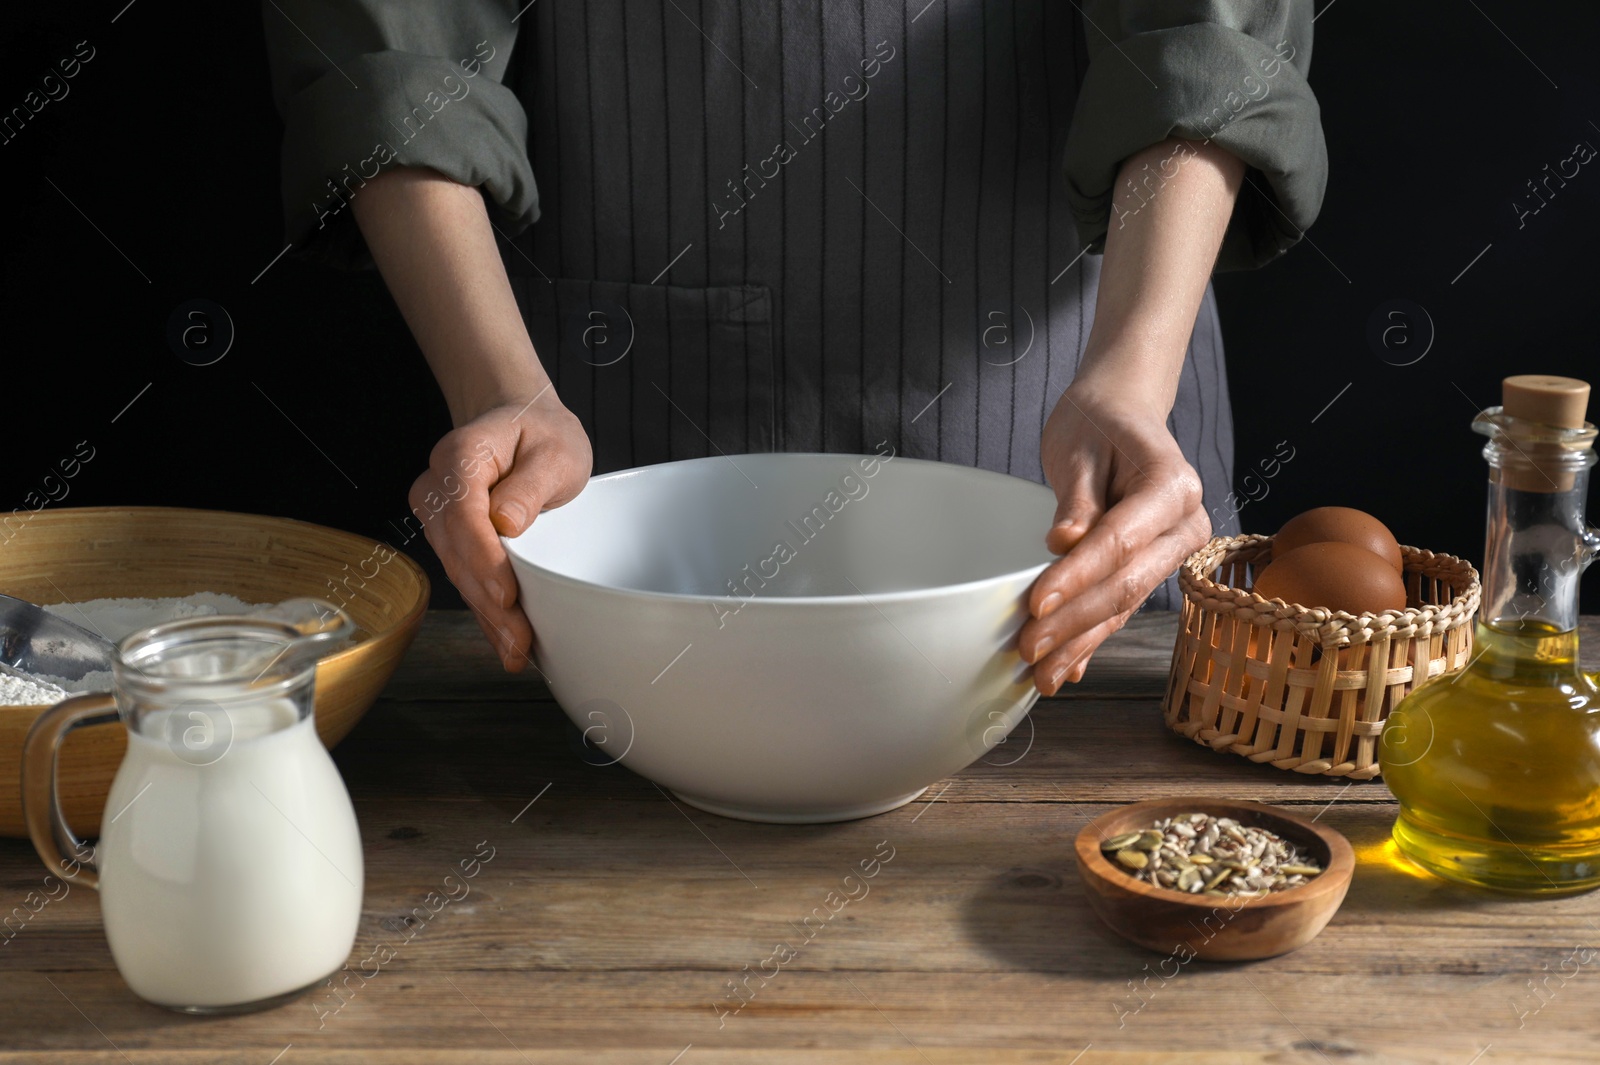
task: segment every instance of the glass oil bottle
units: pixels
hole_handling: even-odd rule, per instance
[[[1401,806],[1392,834],[1400,852],[1440,877],[1527,895],[1565,894],[1600,887],[1600,685],[1578,666],[1579,577],[1600,551],[1600,533],[1585,524],[1585,502],[1597,428],[1584,420],[1590,386],[1569,378],[1522,375],[1505,379],[1502,406],[1488,408],[1475,417],[1472,428],[1490,439],[1482,451],[1490,467],[1483,588],[1472,656],[1464,669],[1415,689],[1391,711],[1378,753],[1383,777]]]

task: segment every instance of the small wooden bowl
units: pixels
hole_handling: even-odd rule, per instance
[[[1186,960],[1243,960],[1267,958],[1287,953],[1309,942],[1325,927],[1344,899],[1354,872],[1354,852],[1340,833],[1261,803],[1196,797],[1140,801],[1114,809],[1092,820],[1076,837],[1077,862],[1091,908],[1114,932],[1144,947]],[[1231,817],[1244,825],[1264,828],[1296,844],[1303,854],[1325,870],[1305,885],[1259,897],[1217,897],[1184,893],[1135,880],[1099,849],[1102,839],[1146,828],[1158,820],[1188,811]]]
[[[429,600],[429,579],[411,558],[365,537],[287,518],[166,507],[89,507],[20,511],[0,531],[0,591],[40,604],[108,597],[181,597],[205,590],[232,595],[248,603],[266,604],[301,596],[319,597],[342,607],[359,629],[357,643],[318,662],[314,713],[319,736],[329,749],[342,739],[374,702],[417,633]],[[112,779],[125,752],[126,734],[121,723],[82,727],[65,738],[59,756],[59,795],[69,824],[81,836],[96,835]],[[21,806],[20,762],[23,740],[44,706],[0,706],[0,836],[27,837]]]

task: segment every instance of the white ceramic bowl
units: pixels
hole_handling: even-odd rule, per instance
[[[1029,668],[1015,651],[1028,587],[1052,558],[1043,544],[1056,501],[1043,485],[978,469],[901,457],[778,453],[686,460],[594,477],[574,501],[540,515],[526,533],[505,541],[535,635],[534,656],[556,699],[593,745],[699,808],[726,816],[769,822],[822,822],[864,817],[899,807],[1003,741],[1037,699]]]

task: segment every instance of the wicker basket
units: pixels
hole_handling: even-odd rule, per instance
[[[1271,536],[1216,537],[1183,564],[1178,578],[1185,597],[1163,709],[1166,724],[1199,743],[1296,772],[1366,780],[1378,775],[1378,738],[1387,714],[1417,683],[1463,667],[1472,652],[1472,620],[1480,599],[1478,572],[1465,560],[1412,547],[1401,547],[1409,602],[1404,612],[1360,615],[1287,605],[1252,592],[1255,560],[1270,554]]]

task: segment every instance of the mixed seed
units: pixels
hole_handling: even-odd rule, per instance
[[[1303,885],[1323,871],[1317,864],[1301,855],[1295,845],[1269,830],[1240,824],[1236,819],[1189,812],[1156,821],[1150,828],[1111,837],[1101,842],[1102,851],[1113,857],[1133,878],[1176,891],[1214,896],[1259,896]]]

